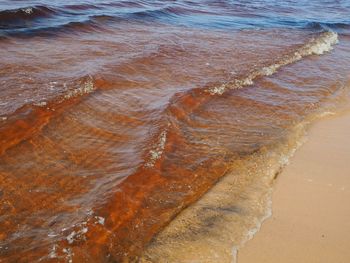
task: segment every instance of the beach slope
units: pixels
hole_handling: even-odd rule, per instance
[[[238,252],[238,263],[260,263],[265,262],[272,263],[276,262],[321,263],[332,262],[343,263],[350,262],[350,137],[350,114],[346,113],[336,117],[328,118],[314,125],[309,132],[308,141],[300,148],[279,177],[273,195],[273,215],[263,225],[259,233]]]

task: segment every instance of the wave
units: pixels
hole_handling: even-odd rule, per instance
[[[241,88],[245,86],[253,84],[253,80],[259,77],[272,75],[274,73],[280,68],[287,65],[298,61],[305,57],[312,55],[320,55],[331,50],[332,50],[332,46],[338,43],[338,34],[334,32],[324,32],[317,37],[311,40],[307,43],[296,50],[287,55],[281,60],[277,62],[252,72],[249,75],[231,82],[225,83],[217,87],[213,87],[206,90],[212,95],[219,94],[219,95],[223,94],[226,90],[231,89],[236,89]]]
[[[96,14],[96,10],[100,10],[100,6],[90,5],[69,5],[61,7],[56,7],[38,6],[22,8],[19,9],[0,11],[0,38],[17,37],[48,36],[57,36],[58,34],[67,33],[71,34],[78,33],[90,33],[102,29],[101,25],[102,23],[119,21],[117,16],[113,16],[101,14]]]
[[[121,182],[116,191],[104,201],[103,207],[97,207],[94,211],[94,217],[84,221],[84,225],[75,226],[71,229],[63,231],[64,238],[53,244],[52,249],[47,255],[50,259],[64,257],[69,261],[76,255],[86,257],[80,253],[87,251],[92,254],[86,256],[92,261],[99,262],[109,253],[111,261],[122,262],[126,259],[134,258],[140,254],[145,244],[180,212],[189,205],[197,200],[221,178],[228,172],[227,163],[238,156],[243,158],[259,151],[269,140],[255,142],[232,153],[222,152],[217,152],[213,144],[206,146],[210,149],[201,152],[202,147],[206,147],[204,138],[200,137],[200,127],[193,131],[191,126],[193,115],[198,118],[198,109],[217,99],[228,90],[251,85],[256,78],[273,74],[281,67],[297,61],[307,56],[315,54],[321,54],[331,49],[333,44],[337,43],[337,34],[330,32],[326,32],[319,35],[305,44],[294,50],[280,60],[252,72],[246,76],[227,83],[223,90],[215,88],[196,88],[182,93],[178,93],[171,97],[165,109],[160,113],[161,119],[156,126],[152,138],[148,141],[142,157],[141,164]],[[4,126],[0,127],[0,136],[7,144],[1,145],[0,154],[11,147],[38,134],[52,119],[100,88],[104,88],[103,82],[94,77],[86,76],[73,85],[74,89],[52,101],[43,101],[23,107],[4,121]],[[199,140],[203,145],[198,146],[191,136],[196,132]],[[103,223],[97,223],[96,216]]]
[[[212,145],[206,146],[196,123],[196,131],[191,129],[193,122],[194,115],[198,117],[198,109],[217,99],[224,91],[211,93],[204,89],[197,88],[186,92],[176,94],[170,99],[169,103],[162,113],[163,118],[158,135],[153,138],[150,148],[144,153],[144,165],[139,167],[137,171],[129,176],[118,186],[118,190],[103,208],[95,212],[105,218],[109,226],[108,230],[92,224],[88,225],[90,237],[83,245],[86,250],[96,249],[100,251],[108,250],[112,260],[119,262],[135,260],[149,241],[181,211],[199,198],[211,188],[221,178],[229,172],[229,163],[236,158],[243,160],[250,157],[254,154],[259,155],[264,152],[269,156],[269,152],[265,149],[269,144],[269,140],[264,140],[242,148],[238,147],[236,152],[216,152]],[[297,61],[304,57],[314,54],[321,54],[331,49],[331,45],[336,43],[337,37],[336,33],[326,32],[293,51],[287,60],[278,61],[271,66],[258,70],[259,74],[254,77],[271,75],[281,67]],[[279,156],[278,167],[270,171],[273,177],[283,163],[284,156]],[[125,207],[129,207],[128,212],[122,216],[116,216]],[[92,237],[96,232],[103,237],[97,240]],[[196,146],[196,136],[192,134],[197,132],[200,142]],[[202,147],[209,147],[203,151],[208,154],[204,157],[201,152]],[[67,244],[61,243],[57,246],[62,248]],[[109,243],[113,243],[113,248],[107,248]],[[209,223],[213,222],[214,218],[208,218]],[[250,162],[255,167],[257,162]],[[160,216],[155,219],[152,214]],[[255,102],[254,107],[260,107]],[[236,165],[240,167],[247,167],[244,165]],[[128,198],[127,196],[137,197],[139,198]],[[95,258],[96,262],[102,258]],[[246,177],[246,172],[241,174]],[[130,245],[130,240],[134,242]]]
[[[97,5],[89,4],[79,4],[81,5],[75,4],[71,4],[73,5],[65,5],[60,9],[67,10],[78,11],[95,10],[99,10],[102,8],[98,6]]]
[[[134,17],[143,18],[148,18],[161,19],[165,17],[178,16],[190,15],[197,14],[213,14],[212,12],[199,10],[190,8],[189,7],[179,6],[167,6],[162,8],[151,10],[147,10],[135,12],[130,14],[130,16]]]
[[[165,128],[158,134],[159,142],[155,143],[153,147],[150,151],[149,157],[147,158],[145,167],[154,166],[155,161],[160,159],[164,149],[164,144],[168,131],[172,130],[169,126],[174,126],[181,121],[185,121],[196,109],[207,102],[207,101],[212,99],[211,96],[224,94],[227,91],[234,89],[238,89],[255,84],[254,80],[260,77],[269,76],[277,72],[282,67],[296,62],[310,55],[320,55],[331,50],[336,43],[338,43],[338,37],[337,33],[331,32],[323,32],[322,34],[310,40],[305,44],[286,55],[281,59],[267,66],[254,70],[250,73],[242,78],[238,78],[230,82],[227,82],[221,85],[207,88],[195,88],[183,93],[177,93],[170,99],[167,107],[164,111],[164,114],[167,118]]]
[[[156,161],[160,159],[164,149],[169,127],[173,125],[181,120],[185,120],[194,110],[202,105],[207,101],[211,99],[210,96],[217,95],[221,95],[228,90],[242,88],[253,84],[253,81],[257,78],[274,74],[279,68],[298,61],[307,56],[314,55],[319,55],[331,50],[333,45],[338,42],[338,38],[337,33],[331,32],[324,32],[307,43],[286,55],[280,60],[259,69],[253,71],[247,75],[229,82],[207,88],[195,88],[183,93],[176,93],[169,101],[168,107],[164,110],[164,116],[168,116],[163,129],[159,134],[154,145],[146,156],[145,167],[151,167],[155,165]],[[72,82],[70,86],[74,87],[66,93],[50,101],[41,101],[33,104],[25,105],[9,116],[0,116],[3,123],[5,123],[0,130],[0,134],[5,138],[8,143],[2,144],[0,148],[0,155],[9,148],[24,140],[29,138],[39,131],[49,120],[48,116],[55,115],[68,104],[74,104],[76,99],[79,99],[96,90],[97,86],[103,86],[99,80],[94,80],[92,76],[87,76],[78,80]],[[19,124],[28,126],[28,132],[19,135],[16,131]]]
[[[36,6],[32,7],[28,7],[17,9],[0,11],[0,29],[11,29],[24,28],[28,27],[28,22],[32,22],[36,21],[40,19],[44,19],[49,18],[57,14],[57,13],[54,9],[44,6]]]
[[[76,4],[67,5],[31,6],[10,10],[0,11],[0,32],[0,37],[47,35],[51,36],[64,32],[90,32],[104,27],[114,23],[125,22],[157,22],[208,28],[220,29],[221,28],[227,29],[264,28],[278,27],[287,28],[299,28],[316,32],[327,30],[332,30],[341,33],[347,32],[350,27],[349,21],[343,20],[332,22],[321,22],[314,20],[282,19],[251,12],[248,19],[242,16],[241,11],[236,14],[235,8],[219,16],[215,9],[207,8],[204,4],[195,5],[184,2],[169,4],[156,4],[154,5],[140,1],[133,2],[127,1],[119,1],[114,3]]]
[[[318,22],[314,21],[316,22],[307,22],[306,25],[303,26],[303,28],[308,29],[310,29],[314,31],[335,31],[342,34],[343,33],[350,29],[350,21],[338,22]]]
[[[34,26],[30,22],[42,22],[42,27],[47,28],[51,27],[47,24],[45,27],[45,21],[41,21],[41,20],[54,17],[61,18],[65,17],[66,22],[63,25],[73,22],[78,15],[82,18],[78,20],[86,20],[87,17],[101,17],[118,18],[127,21],[134,18],[141,19],[151,19],[161,20],[167,17],[196,14],[208,14],[210,11],[202,11],[183,6],[168,6],[153,9],[141,2],[140,3],[123,1],[124,2],[110,3],[103,3],[96,5],[92,4],[70,5],[64,5],[60,7],[42,6],[30,6],[17,9],[0,11],[0,29],[9,30],[24,28],[30,28]],[[126,12],[118,9],[119,8],[127,8],[131,10]],[[112,11],[107,9],[116,8]],[[132,10],[133,8],[138,11]],[[56,26],[62,25],[61,23]]]
[[[101,27],[100,22],[102,21],[104,22],[108,20],[111,21],[111,18],[95,17],[78,22],[70,22],[63,24],[54,25],[46,26],[40,26],[33,28],[29,28],[24,31],[19,31],[15,30],[7,31],[0,35],[0,39],[6,40],[14,37],[24,39],[30,38],[35,36],[44,37],[56,37],[59,35],[66,35],[64,34],[73,35],[85,33],[99,32],[105,30]]]
[[[45,25],[45,21],[41,21],[49,18],[67,16],[72,16],[72,17],[81,15],[84,16],[90,16],[86,12],[90,10],[91,11],[101,10],[102,8],[96,5],[88,4],[83,4],[81,5],[65,5],[61,7],[45,6],[40,5],[34,6],[30,6],[16,9],[6,10],[0,11],[0,29],[8,30],[15,29],[26,28],[30,28],[33,26],[33,22],[41,22]],[[65,24],[71,22],[75,22],[68,20]]]
[[[97,88],[91,76],[87,76],[75,81],[71,85],[73,88],[61,96],[57,97],[51,101],[41,101],[31,104],[27,104],[18,109],[10,115],[6,116],[1,116],[2,124],[0,127],[0,136],[3,140],[0,146],[0,156],[8,149],[32,137],[40,131],[47,124],[53,116],[56,116],[69,107],[80,101],[85,96],[95,91]]]

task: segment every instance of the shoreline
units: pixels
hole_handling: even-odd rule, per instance
[[[350,206],[346,205],[350,198],[350,136],[348,136],[350,128],[350,111],[322,119],[314,124],[310,129],[307,136],[307,141],[297,151],[277,179],[272,198],[273,215],[264,222],[259,232],[238,251],[237,263],[258,263],[262,262],[275,263],[279,262],[320,263],[333,262],[344,263],[350,261],[350,252],[348,248],[350,244]]]

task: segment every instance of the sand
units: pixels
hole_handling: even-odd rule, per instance
[[[292,263],[350,263],[350,113],[348,112],[335,117],[325,119],[317,123],[310,129],[307,141],[296,153],[277,180],[273,197],[273,216],[265,221],[261,229],[252,240],[248,241],[238,254],[238,263]]]

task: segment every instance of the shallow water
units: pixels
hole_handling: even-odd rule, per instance
[[[240,245],[268,214],[270,192],[275,175],[302,140],[305,127],[316,117],[336,109],[348,96],[350,69],[349,1],[289,1],[283,2],[255,1],[251,3],[223,1],[64,1],[2,1],[0,5],[0,186],[0,259],[6,262],[50,261],[97,262],[143,260],[158,262],[187,262],[192,260],[230,262],[236,247]],[[195,202],[212,188],[199,202]]]

